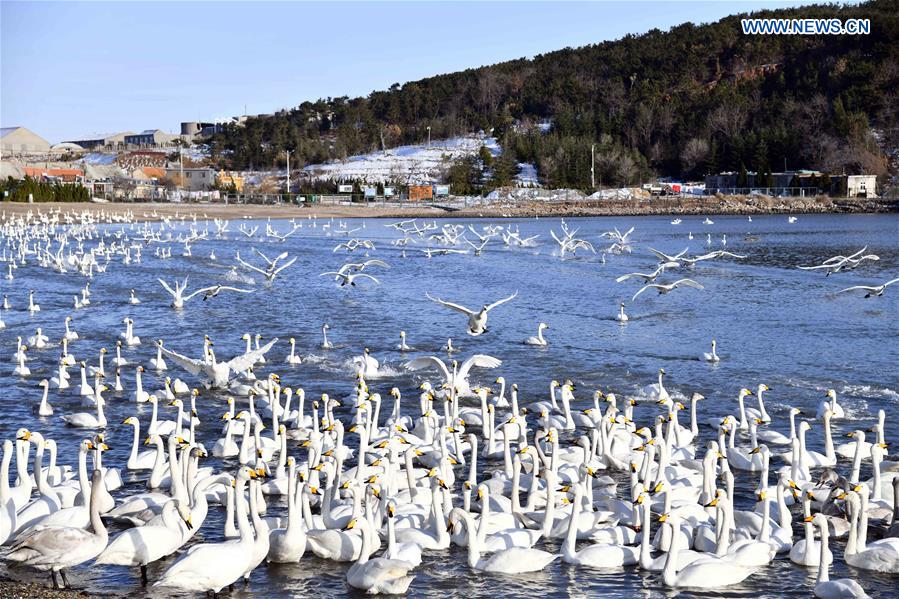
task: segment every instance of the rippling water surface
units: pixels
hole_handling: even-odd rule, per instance
[[[392,374],[368,383],[384,396],[395,385],[403,392],[406,411],[414,409],[421,376],[405,372],[401,365],[411,356],[436,354],[450,336],[463,357],[483,352],[504,360],[499,370],[477,372],[474,379],[489,384],[498,374],[519,385],[523,404],[548,397],[550,380],[570,378],[578,385],[576,409],[589,407],[593,388],[636,397],[664,366],[667,388],[688,398],[694,390],[706,395],[700,417],[737,413],[736,395],[742,386],[770,385],[766,405],[777,429],[788,433],[788,406],[813,410],[828,388],[835,388],[849,419],[835,422],[834,436],[874,425],[878,408],[887,411],[887,441],[899,442],[899,370],[896,366],[899,285],[875,299],[833,292],[854,284],[877,284],[899,275],[899,217],[895,215],[809,215],[790,225],[785,217],[717,217],[711,226],[692,216],[676,227],[661,217],[568,219],[569,225],[600,249],[602,231],[634,227],[632,253],[605,256],[584,253],[560,259],[548,229],[560,230],[558,219],[509,220],[499,224],[520,227],[522,237],[539,234],[536,248],[509,248],[494,240],[482,256],[452,255],[428,259],[410,245],[405,260],[389,242],[398,236],[383,220],[347,220],[346,227],[376,243],[369,255],[390,262],[392,269],[372,271],[384,284],[341,289],[320,273],[362,256],[331,251],[345,236],[335,236],[311,220],[283,244],[259,238],[266,222],[242,221],[261,230],[252,240],[237,231],[237,220],[222,240],[209,222],[210,240],[195,243],[192,257],[181,256],[182,246],[173,243],[171,260],[154,257],[155,244],[143,250],[143,264],[126,266],[118,256],[104,273],[94,275],[90,307],[73,311],[72,298],[86,282],[79,274],[60,274],[38,267],[34,258],[0,286],[14,306],[2,313],[0,387],[3,391],[0,438],[11,438],[20,425],[40,431],[58,442],[61,462],[76,464],[76,445],[86,432],[64,427],[59,415],[83,410],[74,389],[50,392],[56,415],[39,419],[31,412],[42,394],[36,383],[54,375],[58,348],[30,351],[32,376],[25,379],[11,376],[15,336],[30,337],[38,326],[55,341],[62,337],[64,316],[70,315],[81,339],[70,345],[71,354],[95,364],[100,347],[114,348],[124,317],[132,317],[143,345],[123,352],[131,364],[123,369],[124,395],[107,394],[108,444],[104,465],[122,467],[125,487],[113,494],[118,498],[144,490],[147,471],[135,476],[123,470],[131,444],[131,427],[118,424],[132,414],[149,423],[150,407],[130,402],[135,365],[155,356],[152,340],[164,337],[167,348],[199,357],[204,333],[214,339],[219,357],[242,353],[244,331],[281,339],[257,373],[280,372],[284,384],[303,387],[310,398],[325,392],[341,398],[353,391],[351,359],[368,346]],[[660,576],[632,568],[610,571],[579,569],[557,562],[543,572],[513,577],[475,573],[467,567],[465,550],[456,548],[426,556],[410,589],[410,596],[648,596],[677,595],[661,584]],[[234,596],[342,595],[351,593],[343,576],[348,565],[322,561],[307,552],[299,565],[258,567],[248,589],[236,589]],[[651,272],[656,263],[649,246],[672,254],[689,247],[691,255],[722,248],[721,235],[727,235],[726,249],[749,257],[701,263],[690,273],[706,290],[680,289],[664,297],[648,292],[631,302],[638,282],[615,283],[615,278],[630,271]],[[742,584],[706,596],[810,595],[815,572],[793,565],[785,554]],[[136,572],[115,567],[77,568],[70,577],[76,586],[97,592],[145,596]],[[254,295],[223,294],[207,303],[196,297],[179,313],[169,307],[170,298],[155,280],[189,276],[191,288],[216,284],[256,285]],[[271,256],[286,251],[300,259],[271,285],[242,270],[244,282],[227,277],[236,250],[252,262],[251,245]],[[472,307],[491,302],[518,290],[518,298],[490,313],[490,333],[474,339],[465,334],[465,317],[426,300],[425,292]],[[794,268],[866,246],[882,259],[830,277]],[[843,542],[833,542],[836,559],[830,576],[853,576],[873,595],[896,595],[896,578],[850,569],[841,559]],[[224,396],[205,392],[200,401],[199,438],[210,448],[220,433]],[[224,510],[215,505],[195,540],[220,540]],[[749,507],[758,476],[737,472],[737,507]],[[526,347],[521,341],[535,333],[538,321],[548,322],[548,348]],[[634,419],[647,424],[660,408],[649,401],[637,405]],[[714,336],[722,362],[713,366],[699,359]],[[293,335],[305,364],[283,364]],[[330,322],[333,351],[319,350],[322,322]],[[395,349],[403,329],[415,351],[405,355]],[[143,385],[150,390],[162,387],[162,379],[147,370]],[[237,461],[209,457],[207,465],[233,470]],[[32,316],[25,310],[31,288],[42,310]],[[808,434],[813,450],[823,448],[820,425]],[[623,326],[614,319],[621,300],[631,320]],[[269,498],[269,515],[284,512],[284,502]],[[129,288],[135,288],[142,304],[127,304]],[[197,383],[169,362],[169,374]],[[450,220],[451,224],[482,226],[488,221]],[[151,581],[166,566],[166,562],[150,567]],[[275,230],[290,230],[288,222],[271,221]],[[14,578],[40,578],[17,569]],[[558,550],[556,541],[543,548]],[[680,271],[662,277],[671,281]]]

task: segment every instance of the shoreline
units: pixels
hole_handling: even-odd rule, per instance
[[[899,200],[855,198],[778,198],[733,196],[707,197],[671,200],[661,198],[647,201],[635,200],[610,200],[563,202],[493,202],[462,207],[456,204],[422,206],[404,205],[279,205],[188,203],[32,203],[0,202],[0,222],[30,212],[36,215],[54,212],[74,216],[87,212],[106,217],[131,215],[135,221],[156,221],[165,218],[278,218],[508,218],[555,217],[742,215],[858,214],[899,213]]]

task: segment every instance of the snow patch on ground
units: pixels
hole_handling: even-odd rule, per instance
[[[430,146],[423,144],[403,146],[377,152],[349,157],[345,160],[329,163],[306,166],[303,170],[306,175],[314,180],[339,181],[361,180],[370,183],[386,183],[390,182],[413,183],[431,183],[440,182],[446,169],[456,159],[477,154],[482,146],[486,146],[495,157],[502,152],[495,138],[484,135],[470,135],[443,140],[432,140]]]

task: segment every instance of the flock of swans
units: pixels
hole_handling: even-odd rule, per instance
[[[817,597],[867,597],[863,586],[851,578],[831,579],[831,539],[847,539],[843,559],[858,572],[899,573],[899,463],[887,459],[884,410],[838,445],[832,427],[847,418],[834,390],[828,390],[813,414],[790,408],[787,421],[776,422],[765,408],[765,394],[775,393],[762,383],[705,409],[702,394],[680,397],[665,388],[663,369],[643,397],[626,397],[606,389],[581,390],[569,380],[552,380],[547,394],[529,390],[529,402],[515,383],[483,373],[503,366],[500,358],[476,353],[460,361],[450,338],[444,348],[448,358],[411,354],[403,364],[420,385],[413,393],[385,384],[381,363],[367,347],[328,394],[307,398],[305,389],[283,381],[301,377],[304,363],[291,336],[288,355],[280,339],[244,334],[245,350],[228,360],[216,355],[214,339],[206,335],[197,351],[137,337],[130,316],[115,341],[115,357],[79,338],[70,315],[62,322],[44,321],[36,293],[11,284],[2,311],[21,310],[43,326],[27,339],[17,339],[8,368],[18,380],[14,394],[32,402],[35,416],[4,441],[0,481],[0,559],[46,573],[55,586],[67,586],[70,569],[95,564],[134,569],[142,582],[175,592],[221,593],[268,563],[301,563],[311,557],[347,563],[346,583],[368,593],[405,594],[425,557],[463,546],[472,571],[515,576],[541,571],[557,560],[584,571],[632,568],[652,573],[667,588],[720,589],[762,576],[778,556],[817,573],[812,589]],[[173,246],[192,256],[210,239],[228,237],[232,221],[197,217],[165,218],[155,225],[127,216],[50,212],[0,220],[8,282],[25,266],[51,276],[83,277],[85,285],[74,301],[78,312],[105,299],[89,286],[109,269],[138,268],[144,260],[169,260]],[[240,223],[233,235],[263,261],[259,267],[236,255],[233,272],[259,276],[269,286],[298,259],[284,251],[271,260],[255,244],[281,243],[310,226],[343,239],[331,252],[362,253],[366,258],[323,273],[344,288],[392,268],[385,260],[369,258],[376,245],[340,221],[290,221],[287,232]],[[408,220],[387,225],[401,235],[393,241],[396,253],[424,243],[426,255],[480,254],[491,245],[533,249],[540,235],[524,237],[515,225],[467,226]],[[651,288],[660,295],[704,285],[688,277],[661,282],[669,271],[693,271],[700,261],[747,258],[721,249],[696,256],[649,249],[659,262],[650,272],[622,275],[619,284],[640,283],[632,301]],[[226,291],[237,308],[245,295],[266,290],[211,283],[188,294],[188,277],[170,284],[158,279],[176,311],[184,311],[192,298],[213,299]],[[427,299],[467,317],[465,332],[473,337],[489,334],[488,313],[519,296],[517,292],[476,309],[429,295]],[[560,232],[550,230],[561,257],[597,249],[562,220]],[[850,270],[877,259],[863,250],[806,268],[829,273]],[[634,251],[633,228],[607,232],[602,258]],[[104,457],[112,438],[131,441],[127,462],[114,464]],[[56,443],[56,420],[82,433],[78,445]],[[51,363],[54,377],[36,382],[30,365]],[[223,530],[212,532],[207,515],[220,508],[225,514]],[[548,347],[542,321],[525,346]],[[736,482],[751,490],[752,504],[739,510]],[[154,301],[133,291],[120,301],[129,307]],[[878,297],[896,278],[879,287],[849,287]],[[333,350],[325,323],[319,350]],[[397,351],[414,352],[403,330]],[[129,415],[120,423],[106,417],[109,409]],[[157,391],[144,386],[150,375],[164,383]],[[720,361],[713,339],[707,362]],[[621,301],[617,321],[629,322]],[[275,515],[269,508],[283,502],[287,509]]]

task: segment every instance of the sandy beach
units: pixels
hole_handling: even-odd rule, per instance
[[[3,202],[0,206],[0,220],[30,212],[36,214],[54,212],[77,214],[87,210],[95,214],[118,215],[130,214],[135,220],[150,221],[169,217],[226,218],[417,218],[473,218],[477,217],[508,218],[543,216],[620,216],[643,215],[759,214],[858,213],[899,212],[899,200],[885,199],[815,197],[811,198],[783,198],[735,196],[708,196],[682,199],[655,198],[651,200],[616,200],[561,202],[497,202],[460,207],[456,204],[423,206],[407,205],[279,205],[188,203],[27,203]]]

